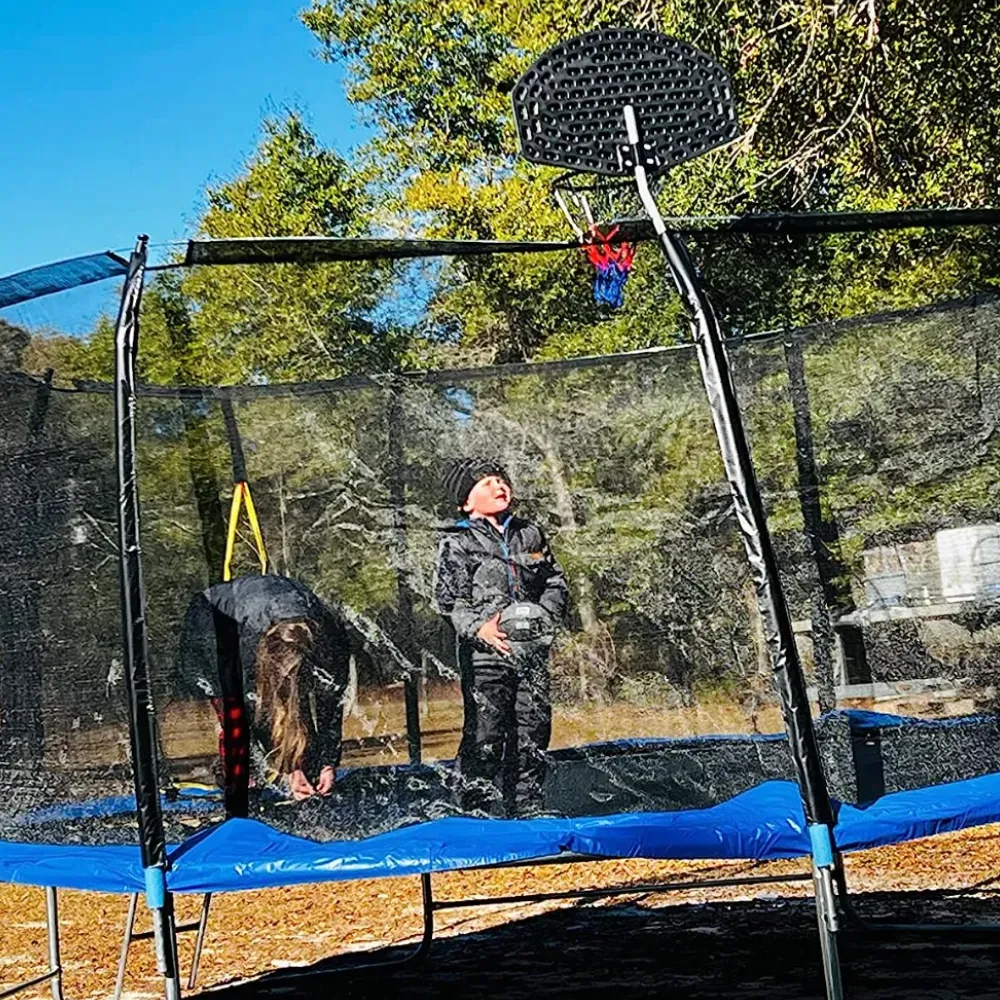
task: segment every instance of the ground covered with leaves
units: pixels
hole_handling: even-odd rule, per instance
[[[670,895],[635,894],[604,902],[526,904],[448,911],[438,916],[438,937],[428,962],[418,966],[290,980],[299,967],[337,968],[359,960],[342,952],[398,947],[366,958],[387,959],[418,939],[420,930],[420,884],[412,877],[223,895],[215,897],[198,988],[219,989],[226,1000],[258,996],[311,997],[331,992],[350,997],[435,996],[451,992],[474,996],[616,996],[625,988],[634,996],[685,994],[692,998],[752,997],[801,998],[822,996],[817,938],[808,882],[709,890]],[[952,921],[989,919],[1000,906],[991,893],[1000,877],[1000,824],[859,854],[849,858],[849,880],[867,914]],[[985,939],[960,942],[848,935],[841,941],[848,995],[853,998],[979,997],[995,994],[1000,952]],[[434,879],[438,899],[641,883],[654,879],[717,878],[751,872],[747,863],[614,861],[443,875]],[[107,997],[112,988],[127,904],[123,897],[68,892],[60,894],[66,995],[83,998]],[[0,989],[41,971],[45,955],[44,894],[33,887],[0,887]],[[149,942],[138,942],[130,955],[125,995],[132,1000],[160,996]],[[803,870],[798,862],[758,865],[753,874],[789,874]],[[196,898],[180,899],[180,919],[194,919],[201,901]],[[182,937],[181,962],[186,975],[193,948],[193,934]]]

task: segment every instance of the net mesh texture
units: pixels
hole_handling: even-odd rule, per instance
[[[544,810],[571,816],[705,807],[770,779],[793,776],[750,579],[693,350],[684,346],[587,362],[234,389],[230,394],[272,566],[345,610],[352,624],[341,765],[334,795],[298,803],[279,793],[254,796],[251,814],[288,831],[322,840],[359,837],[467,810],[455,766],[465,715],[455,637],[433,603],[440,530],[455,519],[439,478],[447,459],[481,452],[498,456],[513,481],[517,512],[542,527],[573,591],[571,614],[550,655],[552,728],[544,786]],[[792,328],[782,335],[733,341],[731,360],[812,698],[832,794],[846,802],[997,771],[996,673],[1000,643],[1000,527],[996,524],[1000,366],[997,299],[981,297]],[[39,379],[8,373],[2,396],[0,491],[5,512],[0,600],[0,835],[5,839],[102,844],[136,842],[118,607],[112,395],[106,389],[54,390]],[[139,399],[139,461],[145,578],[168,840],[175,842],[222,819],[216,713],[184,686],[177,655],[184,617],[191,597],[219,579],[232,458],[218,395],[147,391]],[[725,285],[734,258],[721,254],[714,288],[730,329],[751,329],[753,304]],[[416,689],[421,763],[411,761],[415,733],[405,705],[406,675]],[[245,525],[239,537],[235,573],[257,572]],[[854,724],[832,710],[849,708],[908,718]]]

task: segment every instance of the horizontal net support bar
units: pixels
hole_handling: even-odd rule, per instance
[[[525,241],[382,239],[326,237],[280,237],[188,241],[184,261],[153,266],[152,271],[196,266],[292,263],[306,264],[348,261],[556,252],[578,248],[578,241]],[[738,216],[667,217],[667,225],[679,234],[741,233],[767,235],[880,231],[913,228],[944,228],[1000,225],[1000,208],[928,209],[865,213],[773,213]],[[127,273],[126,260],[109,251],[53,263],[0,278],[0,308],[2,308]],[[651,224],[645,219],[620,219],[620,238],[632,243],[656,239]]]
[[[546,242],[473,240],[378,239],[328,237],[278,237],[205,240],[189,241],[184,265],[234,265],[239,264],[312,263],[382,259],[401,259],[443,256],[470,256],[503,253],[540,253],[566,250],[577,246],[576,242],[554,241]]]
[[[933,229],[980,225],[1000,225],[1000,208],[975,209],[921,209],[867,213],[863,212],[813,213],[766,213],[737,216],[673,217],[665,220],[669,228],[681,234],[702,233],[737,233],[767,235],[867,232],[920,228]],[[621,238],[630,242],[641,242],[655,239],[656,235],[648,219],[616,219]]]
[[[466,256],[513,253],[544,253],[576,248],[577,242],[543,242],[464,240],[364,239],[327,237],[300,237],[296,238],[254,238],[189,242],[184,266],[263,263],[312,263],[344,260],[399,259],[438,256]],[[680,233],[737,233],[782,235],[795,233],[860,232],[912,228],[943,228],[974,225],[1000,225],[1000,208],[976,209],[928,209],[867,213],[773,213],[738,216],[696,216],[667,218],[668,226]],[[656,239],[648,219],[627,219],[619,222],[621,238],[629,242],[640,242]]]

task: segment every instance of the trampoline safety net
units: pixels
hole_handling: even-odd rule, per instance
[[[571,603],[534,690],[537,812],[572,817],[705,808],[793,773],[746,562],[693,350],[683,347],[592,360],[214,390],[145,389],[139,400],[139,459],[143,549],[160,768],[168,841],[175,843],[224,819],[218,714],[185,670],[182,638],[192,599],[220,579],[232,482],[232,450],[221,403],[230,402],[273,573],[297,579],[344,617],[348,639],[339,766],[332,794],[295,801],[283,780],[253,780],[248,814],[287,832],[320,840],[346,840],[454,814],[519,815],[514,786],[524,778],[524,754],[509,746],[496,799],[470,796],[474,767],[455,764],[471,714],[493,731],[467,737],[463,755],[513,736],[509,719],[483,723],[483,692],[462,694],[462,674],[475,669],[434,601],[439,543],[455,512],[441,484],[441,468],[454,456],[493,455],[511,478],[517,515],[541,528],[568,583]],[[1000,300],[981,296],[733,341],[731,361],[809,685],[831,792],[840,802],[864,803],[889,793],[1000,772],[996,671],[1000,656],[1000,436]],[[52,388],[37,378],[10,373],[0,395],[0,563],[0,839],[101,844],[136,843],[118,607],[112,395],[106,387]],[[237,578],[260,572],[242,520],[233,565]]]

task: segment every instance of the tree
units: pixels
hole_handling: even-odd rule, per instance
[[[749,0],[723,6],[702,0],[577,0],[545,5],[528,0],[315,0],[301,17],[331,58],[348,59],[352,68],[351,96],[380,130],[372,149],[400,206],[435,236],[553,238],[566,230],[547,193],[552,173],[519,162],[508,95],[521,72],[546,47],[583,31],[612,24],[655,29],[687,40],[714,55],[733,76],[743,129],[739,141],[671,173],[657,194],[667,215],[792,209],[831,211],[995,203],[998,193],[1000,86],[993,71],[1000,53],[1000,5],[994,0],[968,0],[935,6],[874,1],[857,4]],[[729,331],[744,332],[927,304],[997,285],[1000,267],[996,236],[980,230],[941,234],[897,233],[779,240],[705,237],[696,241],[697,254]],[[553,358],[673,343],[687,335],[653,247],[642,247],[628,291],[629,306],[608,322],[584,303],[582,262],[540,258],[461,261],[443,271],[430,308],[431,322],[448,331],[455,353],[504,360]],[[782,551],[792,552],[802,516],[795,499],[795,453],[784,366],[749,374],[756,393],[747,401],[753,443],[772,502]],[[940,462],[940,449],[892,404],[889,387],[865,382],[867,397],[845,377],[834,390],[864,413],[884,404],[881,418],[870,420],[898,458],[900,438],[920,443]],[[820,456],[827,517],[854,493],[883,489],[885,469],[872,480],[841,465],[850,434]],[[648,543],[634,551],[629,587],[646,575],[666,577],[671,557]],[[673,436],[686,441],[692,455],[713,446],[711,440],[671,422],[650,433],[653,454]],[[876,502],[864,531],[848,531],[848,556],[901,513]],[[825,413],[822,385],[813,427],[820,448],[839,421]],[[922,479],[917,496],[954,496],[951,473],[938,487]],[[629,524],[612,523],[613,550],[631,552]],[[815,372],[841,355],[842,346],[812,353],[806,364]],[[669,493],[693,518],[702,495]],[[908,396],[908,374],[893,368],[890,378],[900,398]],[[935,367],[957,343],[952,329],[933,353]],[[571,400],[559,393],[541,402],[568,414]],[[594,471],[574,480],[577,496],[595,487]],[[918,502],[904,516],[915,529],[926,520]],[[593,549],[584,561],[587,591],[596,568]],[[528,425],[537,437],[546,421],[529,409]],[[676,608],[662,607],[659,622],[675,621]],[[891,337],[880,335],[875,342],[890,351]],[[648,608],[656,595],[640,587]]]
[[[600,25],[627,25],[654,29],[688,40],[716,57],[733,76],[743,128],[740,140],[670,174],[659,196],[666,214],[682,214],[786,209],[880,209],[932,204],[992,204],[1000,191],[1000,85],[993,70],[1000,55],[1000,5],[994,0],[959,0],[937,7],[874,1],[856,5],[803,0],[775,5],[758,0],[722,5],[702,0],[576,0],[544,5],[528,0],[364,0],[316,0],[301,16],[329,56],[350,60],[353,98],[381,130],[374,147],[409,208],[429,215],[434,231],[447,235],[550,237],[563,230],[546,192],[551,172],[518,164],[509,95],[519,74],[545,47]],[[756,243],[751,254],[711,246],[713,284],[721,300],[743,303],[730,317],[739,329],[842,315],[892,303],[929,301],[943,290],[997,279],[996,243],[980,233],[923,245],[926,257],[916,258],[905,235],[873,235],[865,241],[812,240],[808,247]],[[533,263],[458,266],[462,295],[441,294],[437,316],[450,316],[471,344],[493,336],[524,342],[528,353],[582,348],[594,331],[578,312],[558,310],[559,290],[573,283],[570,272]],[[657,308],[660,321],[642,331],[648,343],[667,343],[676,336],[676,311]],[[525,301],[543,305],[544,323],[523,317]],[[470,303],[490,304],[491,323],[487,329]],[[621,337],[622,347],[635,346],[635,333]]]
[[[0,372],[15,371],[21,370],[23,355],[31,340],[30,335],[23,329],[0,318]]]

